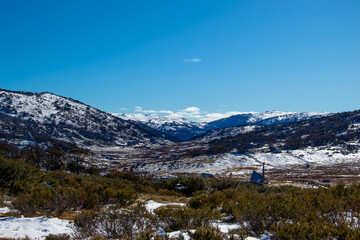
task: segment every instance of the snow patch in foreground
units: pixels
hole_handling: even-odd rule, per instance
[[[27,218],[23,217],[19,218],[13,217],[5,217],[0,219],[0,238],[22,238],[27,237],[38,240],[43,239],[48,235],[51,234],[57,235],[62,234],[71,234],[72,232],[71,228],[72,226],[69,220],[63,220],[56,218],[37,217],[33,218]]]
[[[12,212],[12,210],[8,207],[3,207],[1,208],[0,209],[0,214],[4,214]]]
[[[187,204],[183,203],[159,203],[152,200],[149,200],[146,204],[145,206],[147,210],[148,211],[152,213],[154,212],[154,210],[160,207],[172,205],[173,206],[184,206]]]
[[[213,227],[218,228],[221,232],[226,233],[230,233],[228,232],[232,230],[239,229],[241,227],[240,224],[236,223],[231,223],[219,222],[215,222],[211,225],[213,225]]]

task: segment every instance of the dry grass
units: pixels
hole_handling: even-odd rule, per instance
[[[58,217],[59,219],[66,220],[74,220],[75,218],[79,213],[75,211],[67,211],[63,213],[59,216]]]
[[[186,203],[189,201],[186,197],[182,196],[176,196],[170,195],[172,196],[166,195],[149,194],[145,194],[140,197],[139,200],[146,201],[152,200],[156,202],[163,203]]]
[[[295,165],[286,169],[273,169],[266,171],[266,175],[271,182],[297,181],[310,181],[320,183],[324,180],[330,180],[331,184],[334,183],[338,183],[342,182],[347,183],[352,183],[359,182],[360,178],[359,171],[360,173],[360,164],[352,162],[353,163],[346,163],[330,165],[311,165],[311,167],[307,169],[302,165]]]
[[[9,213],[0,214],[0,217],[21,217],[21,214],[20,213],[12,212],[7,212]],[[34,217],[36,217],[35,215]]]

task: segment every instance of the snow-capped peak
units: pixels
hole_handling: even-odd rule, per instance
[[[112,113],[116,116],[125,120],[130,120],[134,121],[139,122],[151,128],[164,132],[181,140],[186,140],[197,135],[201,134],[205,132],[204,127],[207,125],[204,123],[200,123],[191,121],[183,117],[172,115],[143,114],[137,113]]]
[[[172,115],[163,115],[151,114],[131,113],[115,113],[112,115],[114,115],[121,118],[125,120],[129,120],[136,121],[144,123],[150,123],[154,125],[158,126],[166,124],[192,124],[200,126],[204,124],[200,123],[193,122],[183,117]]]

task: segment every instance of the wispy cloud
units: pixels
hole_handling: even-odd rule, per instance
[[[184,112],[199,113],[200,112],[200,108],[196,107],[188,107],[183,110]]]
[[[184,59],[183,60],[184,62],[188,62],[195,63],[202,62],[202,59],[193,57],[194,58]]]
[[[148,113],[155,114],[159,113],[159,111],[153,110],[144,110],[142,107],[138,106],[136,107],[135,108],[135,112],[144,113]]]

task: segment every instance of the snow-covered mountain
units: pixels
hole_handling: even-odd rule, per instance
[[[172,140],[185,141],[195,136],[205,133],[206,131],[205,129],[206,123],[200,123],[191,121],[186,119],[182,117],[174,116],[170,116],[151,114],[143,114],[137,113],[133,114],[123,113],[115,113],[114,115],[121,118],[125,120],[131,120],[145,125],[146,126],[150,127],[149,131],[153,131],[150,129],[155,129],[173,137]]]
[[[303,113],[281,112],[276,111],[261,113],[246,113],[233,116],[208,123],[202,123],[194,122],[178,116],[167,116],[151,114],[109,114],[72,99],[56,95],[48,92],[34,93],[0,90],[0,140],[10,140],[19,144],[25,144],[32,141],[60,141],[81,146],[106,145],[129,146],[135,145],[144,146],[155,143],[164,143],[164,139],[175,141],[185,141],[197,136],[204,134],[209,130],[242,125],[271,125],[279,123],[292,122],[314,118],[326,115],[328,113]]]
[[[348,151],[357,151],[360,147],[359,141],[360,139],[360,111],[338,113],[318,118],[314,118],[301,121],[289,121],[283,124],[263,125],[252,125],[223,128],[210,130],[205,134],[194,139],[194,142],[205,143],[210,147],[204,152],[217,153],[229,152],[236,148],[238,152],[245,153],[250,152],[254,150],[259,151],[263,151],[292,150],[301,149],[309,147],[330,146],[340,147]]]
[[[214,129],[232,127],[243,125],[270,125],[289,122],[293,122],[315,118],[329,115],[329,113],[319,112],[300,113],[292,112],[269,111],[262,113],[252,112],[235,115],[225,118],[210,122],[194,122],[182,117],[167,115],[146,114],[134,113],[136,114],[122,113],[115,113],[114,115],[126,120],[131,120],[143,124],[145,128],[147,126],[149,131],[155,129],[166,134],[165,137],[171,140],[175,140],[185,141],[205,133],[210,130]]]
[[[270,125],[282,123],[293,122],[315,118],[326,116],[331,114],[330,113],[322,112],[292,112],[270,111],[261,113],[255,112],[251,112],[234,115],[227,118],[220,119],[212,122],[210,122],[206,125],[206,129],[208,130],[220,128],[240,126],[241,125]]]
[[[249,178],[254,167],[260,169],[264,161],[268,170],[274,173],[270,175],[271,179],[293,178],[298,179],[318,179],[322,177],[336,181],[346,179],[358,179],[357,169],[359,164],[360,150],[360,110],[351,112],[338,113],[323,117],[271,125],[244,125],[233,127],[213,129],[200,136],[189,141],[170,146],[168,150],[169,154],[155,161],[135,166],[136,171],[156,173],[166,175],[180,173],[207,173],[223,175],[244,176]]]
[[[0,140],[9,140],[18,144],[25,144],[28,142],[38,142],[42,143],[47,142],[60,141],[80,146],[85,146],[114,145],[121,146],[144,145],[154,143],[162,140],[132,121],[127,121],[89,106],[76,100],[59,96],[48,92],[39,93],[19,92],[0,90]]]

